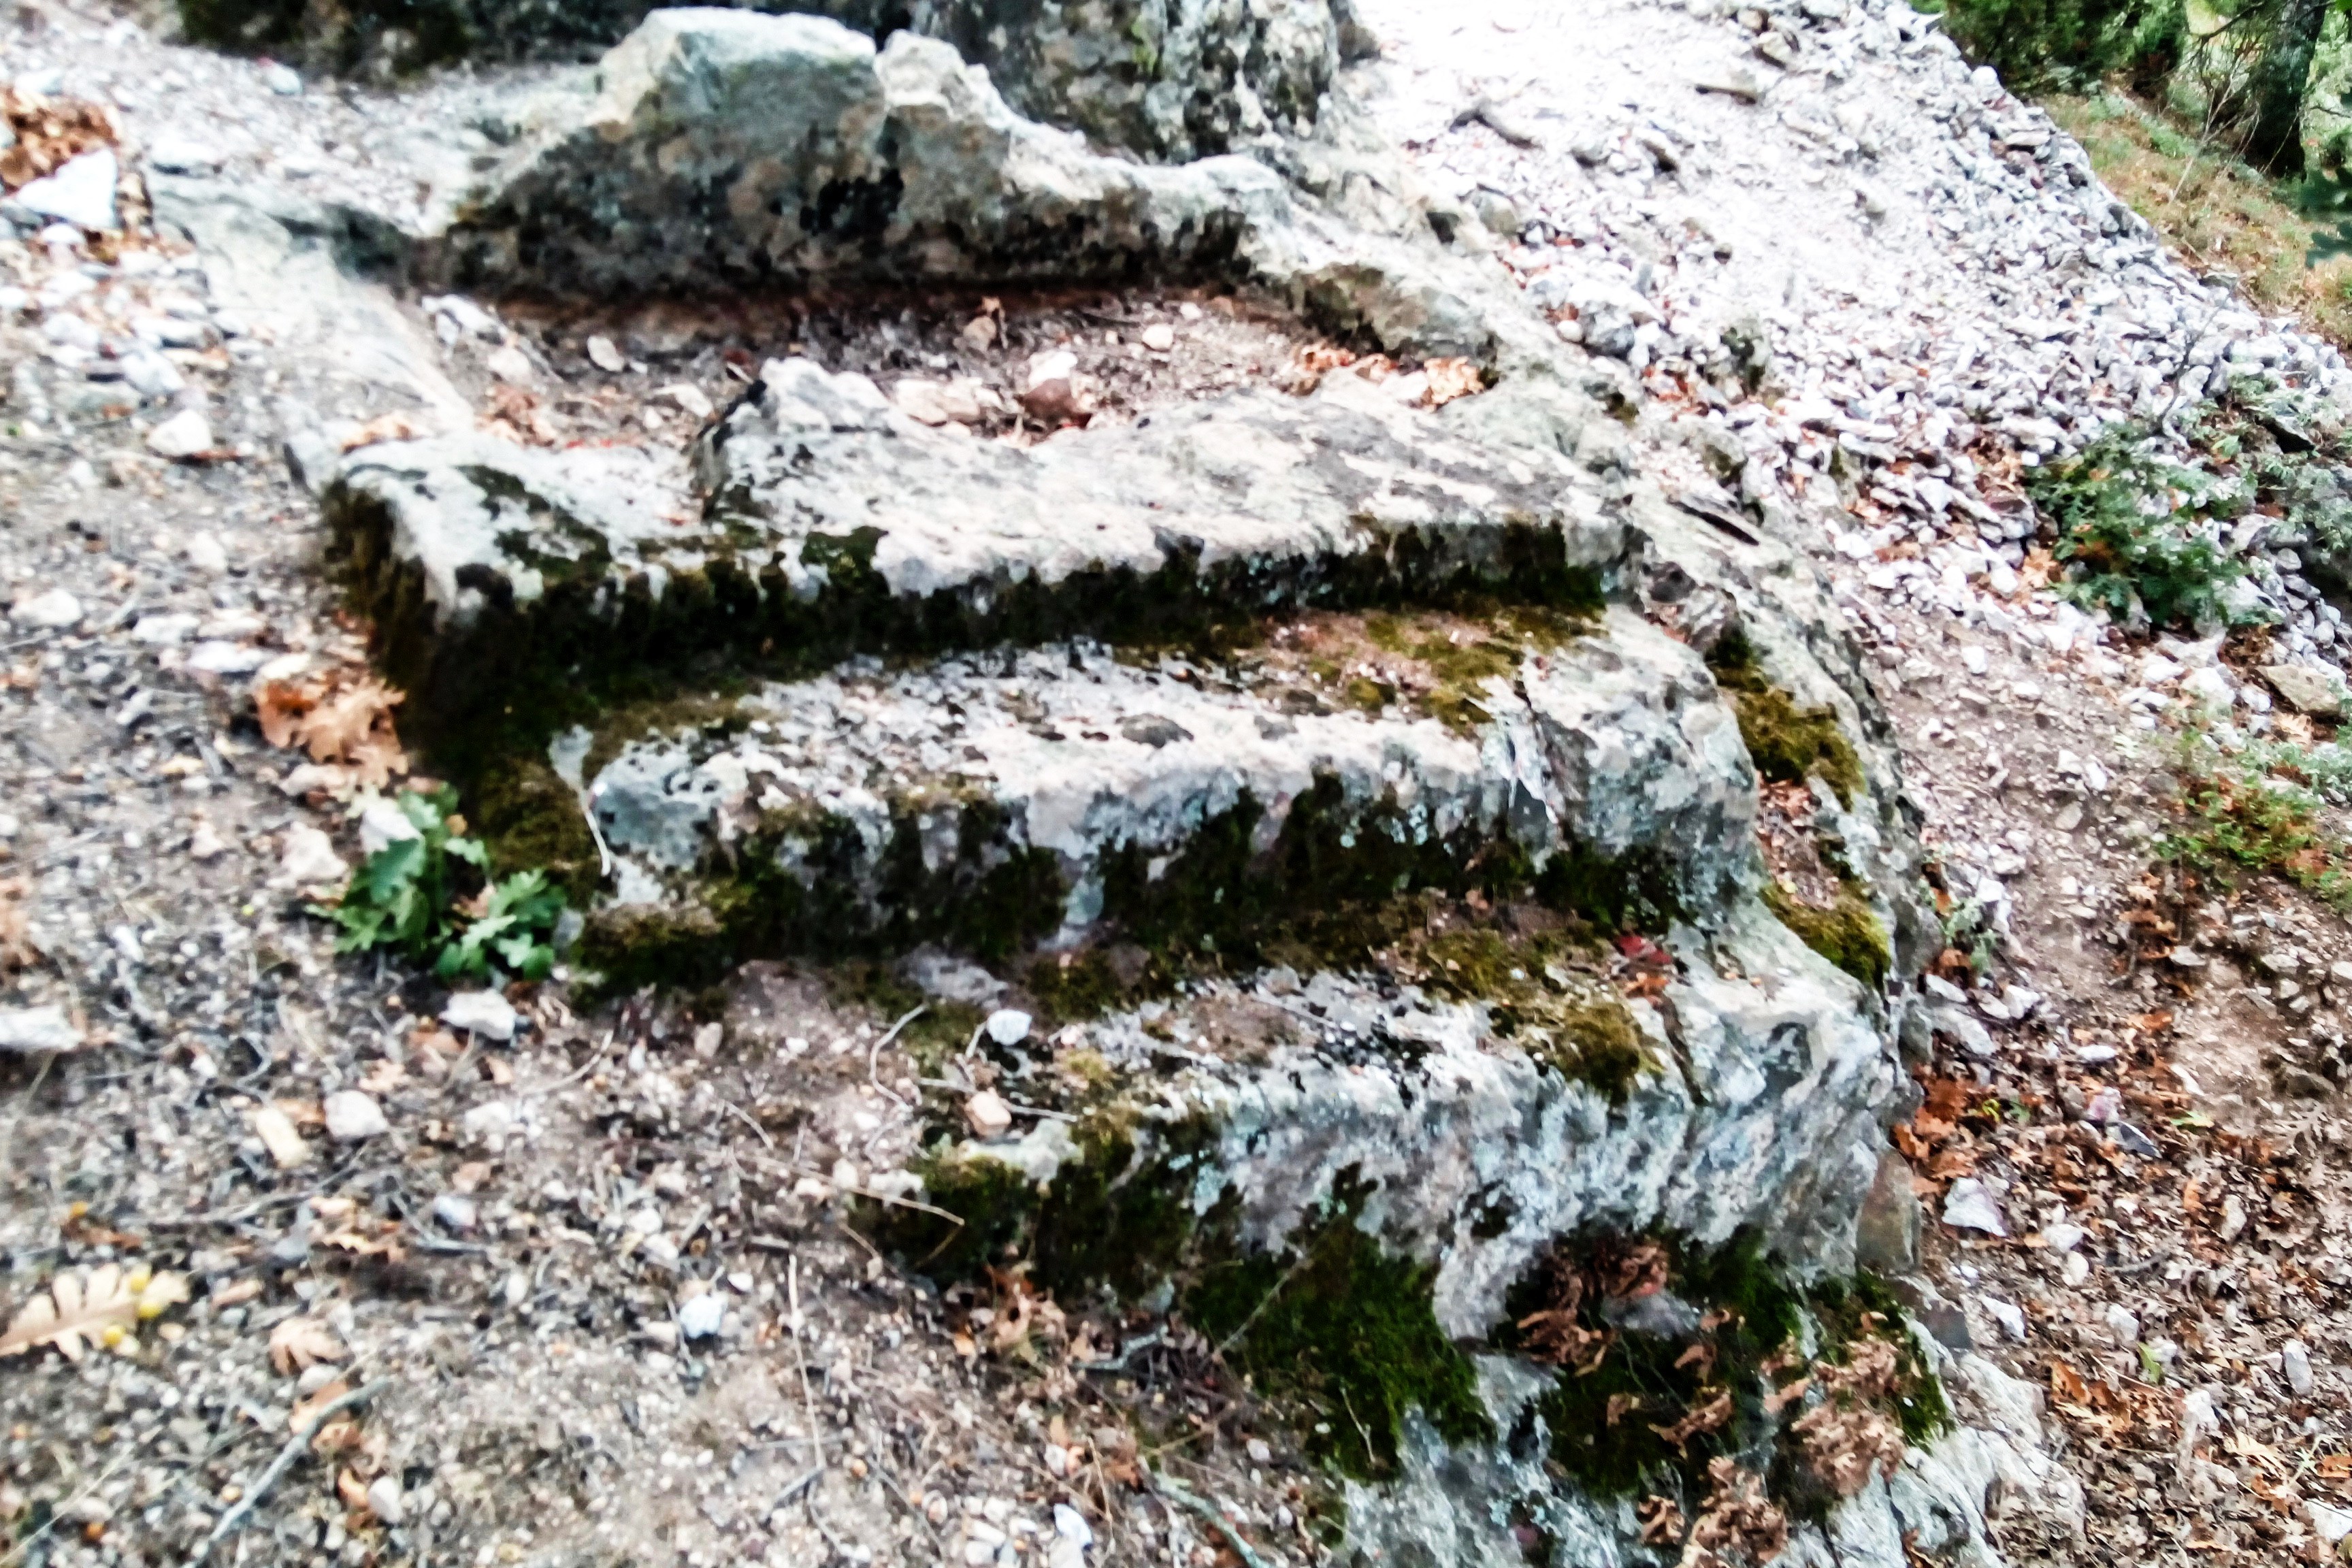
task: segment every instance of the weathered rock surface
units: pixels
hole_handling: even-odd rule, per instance
[[[1368,54],[1376,47],[1346,0],[1286,0],[1244,6],[1211,0],[1123,0],[1081,5],[1063,0],[787,0],[746,5],[747,14],[798,13],[831,18],[880,46],[900,30],[943,41],[989,74],[1008,100],[1031,119],[1084,132],[1098,143],[1150,160],[1175,162],[1230,152],[1255,139],[1312,130],[1341,61]],[[241,46],[261,41],[299,43],[327,64],[345,68],[378,62],[406,68],[467,56],[510,58],[592,56],[624,38],[655,10],[642,0],[563,0],[555,5],[505,0],[441,0],[429,6],[394,7],[367,0],[326,17],[315,13],[259,40],[247,29],[272,22],[216,0],[183,0],[191,33]]]
[[[764,289],[825,281],[994,283],[1214,279],[1250,284],[1393,352],[1494,357],[1507,341],[1540,359],[1549,331],[1505,303],[1498,279],[1430,244],[1427,219],[1394,159],[1353,144],[1283,149],[1283,159],[1320,205],[1301,205],[1289,182],[1261,161],[1229,153],[1168,166],[1096,153],[1080,136],[1017,115],[987,77],[943,42],[899,32],[883,47],[830,20],[700,8],[656,12],[590,73],[567,78],[516,114],[514,146],[479,178],[436,176],[434,197],[401,248],[422,276],[472,287],[542,289],[602,297],[701,289]]]
[[[592,801],[625,892],[604,920],[625,929],[638,906],[683,898],[754,951],[902,951],[932,941],[1000,958],[1034,942],[1066,949],[1103,926],[1192,938],[1210,928],[1241,936],[1293,920],[1282,900],[1376,903],[1418,889],[1514,885],[1580,856],[1606,865],[1559,867],[1559,900],[1587,900],[1655,923],[1678,908],[1708,909],[1754,881],[1753,778],[1732,717],[1696,657],[1630,614],[1612,613],[1601,634],[1533,651],[1465,696],[1484,711],[1476,724],[1333,711],[1311,682],[1241,679],[1180,662],[1139,668],[1083,646],[965,658],[906,676],[845,673],[709,707],[696,725],[632,737],[576,731],[555,743],[556,766]],[[611,757],[584,779],[577,770],[592,749]],[[1218,910],[1173,907],[1206,898]]]
[[[901,32],[877,52],[872,41],[827,19],[713,10],[658,11],[600,65],[593,101],[557,97],[458,216],[452,265],[459,279],[535,277],[562,290],[793,283],[826,276],[973,280],[1213,272],[1289,206],[1281,179],[1257,163],[1232,156],[1161,168],[1095,154],[1079,138],[1016,116],[986,77],[944,43]]]
[[[1591,604],[1629,580],[1634,536],[1603,513],[1599,484],[1560,448],[1559,432],[1489,431],[1473,405],[1439,414],[1403,407],[1357,376],[1333,376],[1313,398],[1240,391],[1115,427],[1069,432],[1026,448],[928,426],[894,410],[869,379],[794,360],[771,363],[757,386],[697,448],[695,485],[676,462],[634,447],[536,451],[481,435],[365,447],[345,462],[325,498],[338,553],[400,677],[435,708],[452,713],[535,668],[593,679],[623,666],[679,665],[715,649],[807,668],[857,652],[932,652],[1072,633],[1146,641],[1287,607],[1427,604],[1487,594],[1531,604]]]

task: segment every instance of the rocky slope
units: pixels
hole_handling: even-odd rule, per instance
[[[216,1536],[350,1560],[1282,1560],[1984,1562],[2082,1551],[2083,1490],[2050,1450],[2033,1365],[1992,1357],[1980,1296],[1952,1285],[1885,1129],[1900,1121],[1948,1219],[1998,1230],[2039,1198],[2009,1155],[1938,1167],[1921,1150],[1957,1089],[2118,1059],[2013,1044],[2064,1026],[2062,979],[1954,985],[1927,871],[2021,948],[2018,899],[1955,800],[1927,824],[1902,779],[1947,624],[2002,658],[2080,659],[2076,712],[2122,635],[2018,581],[2037,521],[2009,478],[2120,417],[2259,374],[2284,430],[2329,420],[2341,358],[2229,310],[2103,198],[2076,153],[1902,8],[1816,1],[1750,12],[1612,6],[1575,20],[1324,9],[1053,16],[1036,29],[719,11],[564,16],[603,63],[495,68],[375,96],[184,48],[60,14],[10,42],[21,138],[50,134],[24,93],[111,97],[122,186],[16,184],[15,377],[17,790],[6,1026],[22,1201],[1,1232],[18,1302],[115,1258],[192,1276],[199,1300],[83,1361],[35,1343],[0,1372],[16,1405],[0,1510],[49,1562],[162,1560]],[[418,828],[381,797],[409,766],[453,779],[498,870],[544,869],[572,899],[555,977],[494,994],[327,948],[304,899]],[[2285,613],[2280,662],[2320,669],[2334,625],[2285,530],[2243,527],[2242,600]],[[2163,677],[2238,703],[2257,730],[2269,700],[2206,650]],[[344,730],[287,714],[364,691],[362,657],[405,696]],[[2184,1135],[2107,1113],[2122,1158],[2161,1163]]]

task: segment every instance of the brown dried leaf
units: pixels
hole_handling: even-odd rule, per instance
[[[381,416],[365,423],[340,442],[341,451],[348,452],[376,444],[415,440],[429,433],[406,414],[396,412]]]
[[[140,1321],[160,1315],[167,1307],[189,1300],[185,1277],[175,1273],[150,1274],[142,1265],[126,1272],[120,1265],[106,1263],[84,1276],[62,1272],[52,1279],[47,1290],[33,1296],[0,1336],[0,1357],[13,1356],[42,1345],[53,1345],[69,1360],[79,1360],[87,1343],[96,1342],[110,1348],[121,1342]]]
[[[1680,1508],[1672,1499],[1660,1495],[1646,1497],[1636,1508],[1636,1518],[1641,1522],[1640,1539],[1643,1544],[1653,1546],[1678,1544],[1684,1538],[1687,1524]]]
[[[382,790],[395,774],[406,774],[410,764],[398,740],[392,712],[405,698],[367,673],[345,668],[293,680],[269,680],[256,694],[257,715],[266,738],[276,747],[301,747],[315,763],[348,765],[357,784]]]
[[[1427,380],[1426,402],[1430,407],[1441,407],[1452,401],[1484,391],[1485,384],[1479,368],[1467,358],[1443,358],[1428,361],[1423,368]]]
[[[1890,1479],[1901,1466],[1905,1445],[1899,1427],[1883,1413],[1868,1406],[1843,1407],[1825,1402],[1801,1416],[1790,1429],[1799,1437],[1807,1465],[1840,1497],[1853,1498],[1867,1485],[1874,1468]]]
[[[341,1363],[350,1352],[330,1329],[319,1321],[306,1316],[297,1316],[282,1321],[272,1332],[269,1343],[270,1360],[281,1375],[294,1375],[319,1363]]]
[[[1712,1399],[1689,1410],[1680,1420],[1664,1426],[1652,1425],[1650,1429],[1664,1441],[1683,1451],[1692,1437],[1718,1429],[1728,1422],[1733,1413],[1733,1400],[1727,1389]]]
[[[13,970],[31,967],[42,955],[31,939],[28,910],[33,890],[28,878],[0,879],[0,976]]]
[[[298,1399],[289,1411],[288,1426],[289,1431],[299,1431],[329,1405],[349,1392],[350,1386],[344,1380],[337,1379],[323,1385],[306,1397]]]
[[[1704,1510],[1693,1525],[1679,1568],[1733,1568],[1734,1564],[1754,1565],[1770,1561],[1786,1549],[1789,1532],[1785,1515],[1766,1496],[1761,1479],[1727,1457],[1717,1457],[1709,1465],[1710,1491]]]

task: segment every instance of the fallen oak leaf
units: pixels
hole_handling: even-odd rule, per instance
[[[308,1316],[295,1316],[281,1321],[271,1333],[268,1349],[271,1361],[281,1375],[294,1375],[319,1363],[340,1363],[349,1357],[349,1351],[326,1325]]]

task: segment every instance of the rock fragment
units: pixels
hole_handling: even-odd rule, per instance
[[[51,1004],[34,1006],[0,1008],[0,1051],[20,1054],[71,1052],[81,1047],[85,1037],[61,1005]]]
[[[1967,1177],[1955,1181],[1947,1194],[1942,1214],[1944,1223],[1960,1228],[1979,1230],[1997,1237],[2005,1237],[2009,1234],[1999,1205],[1984,1183],[1976,1177]]]
[[[340,1142],[358,1142],[383,1135],[391,1130],[383,1110],[373,1097],[357,1089],[344,1089],[326,1096],[321,1105],[328,1134]]]
[[[160,423],[147,433],[145,443],[151,452],[168,460],[185,461],[198,458],[215,449],[215,440],[209,423],[199,410],[189,408]]]
[[[18,602],[11,610],[9,619],[18,626],[41,630],[63,630],[78,625],[83,617],[83,607],[79,598],[68,590],[58,586],[30,596]]]
[[[465,1030],[483,1039],[503,1042],[513,1040],[520,1019],[517,1010],[501,993],[488,988],[454,993],[439,1015],[441,1021],[453,1028]]]

